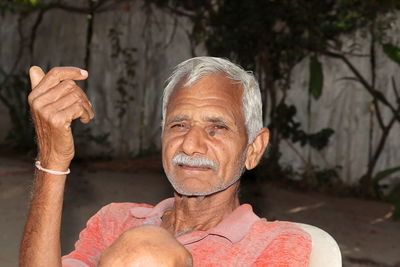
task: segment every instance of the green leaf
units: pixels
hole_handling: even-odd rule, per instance
[[[400,201],[400,184],[397,184],[394,188],[393,187],[388,195],[387,198],[388,201],[393,203],[397,201]]]
[[[396,167],[384,170],[379,172],[373,177],[373,181],[376,183],[377,183],[381,180],[390,175],[398,171],[400,171],[400,166],[399,166],[397,167]]]
[[[391,191],[388,196],[387,195],[386,201],[393,204],[393,213],[392,218],[395,220],[400,220],[400,184],[397,184]]]
[[[400,49],[397,47],[389,43],[388,43],[381,45],[383,46],[383,50],[386,55],[392,60],[398,64],[400,64]]]
[[[309,71],[309,76],[310,74],[309,81],[309,91],[312,96],[316,99],[319,99],[322,93],[323,83],[323,75],[322,66],[317,57],[313,56],[310,58]]]
[[[379,198],[383,199],[385,198],[383,193],[380,187],[379,182],[379,181],[392,174],[398,171],[400,171],[400,166],[398,167],[396,167],[384,170],[379,172],[374,176],[372,180],[373,182],[373,186],[376,193]],[[390,194],[391,194],[394,192],[392,191]]]
[[[333,130],[329,128],[325,128],[320,131],[316,133],[308,135],[308,141],[310,146],[317,150],[321,150],[327,146],[329,142],[330,137],[334,134],[334,130]]]

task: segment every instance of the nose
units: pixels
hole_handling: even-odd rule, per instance
[[[199,127],[195,126],[193,126],[185,135],[182,144],[182,152],[188,155],[202,154],[206,154],[207,150],[207,137],[205,131]]]

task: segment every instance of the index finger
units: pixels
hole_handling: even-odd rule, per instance
[[[36,94],[41,94],[60,83],[61,81],[68,80],[85,80],[88,76],[88,72],[85,70],[75,67],[54,67],[47,73],[39,83],[34,90]]]

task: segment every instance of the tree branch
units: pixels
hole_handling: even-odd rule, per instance
[[[375,44],[374,25],[374,21],[372,21],[370,28],[371,41],[370,42],[370,56],[371,76],[371,86],[372,88],[376,88],[376,61]],[[373,98],[373,103],[376,111],[376,115],[380,128],[383,130],[385,127],[381,113],[378,101],[374,96]]]
[[[400,95],[397,89],[397,85],[396,85],[394,77],[393,76],[391,77],[392,83],[392,87],[394,91],[395,97],[396,95],[396,100],[399,106],[400,104]]]
[[[33,25],[31,32],[30,41],[29,46],[30,54],[33,55],[34,46],[34,42],[36,38],[36,36],[37,30],[39,26],[42,21],[44,14],[47,10],[48,9],[41,9],[39,12],[38,16],[34,24]]]
[[[347,65],[357,78],[367,91],[375,98],[390,109],[394,115],[394,118],[400,122],[400,115],[396,109],[384,98],[380,97],[382,93],[378,91],[371,86],[362,75],[355,67],[346,57],[341,54],[330,51],[322,50],[324,51],[319,51],[322,53],[331,57],[340,59]]]
[[[295,148],[293,144],[286,139],[283,139],[285,142],[295,153],[301,160],[303,162],[304,166],[308,166],[309,165],[307,160],[303,157],[299,151]]]
[[[396,120],[395,116],[394,115],[388,124],[384,129],[377,148],[370,161],[368,165],[368,176],[372,175],[373,170],[382,151],[386,142],[386,140],[390,132],[390,130],[394,124],[394,123]],[[400,106],[397,110],[397,112],[400,112]]]

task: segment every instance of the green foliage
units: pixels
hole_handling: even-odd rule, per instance
[[[400,184],[399,184],[393,188],[390,193],[386,198],[387,201],[393,204],[393,213],[392,218],[395,220],[400,220]]]
[[[329,185],[334,183],[334,181],[339,179],[339,174],[338,172],[341,168],[341,166],[337,166],[333,168],[319,169],[315,170],[314,175],[317,182],[319,186],[325,185]]]
[[[400,64],[400,49],[392,44],[388,43],[386,43],[382,45],[384,53],[392,60],[398,64]]]
[[[215,12],[209,12],[209,17],[199,21],[206,25],[196,27],[204,30],[203,34],[209,54],[230,58],[239,63],[247,69],[252,69],[256,71],[259,69],[268,68],[268,75],[274,80],[279,80],[284,78],[288,69],[303,58],[306,55],[304,50],[298,49],[297,42],[304,42],[300,39],[304,32],[300,26],[289,30],[285,17],[290,15],[291,11],[285,8],[285,4],[279,1],[222,1],[221,4]]]
[[[316,56],[312,56],[310,59],[309,68],[309,76],[310,74],[309,83],[309,91],[310,93],[315,99],[319,99],[322,93],[323,85],[323,79],[324,79],[323,75],[322,64],[321,64]]]
[[[309,145],[315,149],[320,150],[321,150],[327,146],[329,142],[330,137],[334,134],[334,130],[333,130],[329,128],[324,128],[318,132],[310,134],[308,134],[308,139]]]
[[[392,218],[396,220],[400,220],[400,184],[397,184],[386,196],[382,191],[382,190],[381,186],[379,182],[391,175],[397,172],[400,172],[400,166],[392,168],[391,168],[378,172],[373,178],[373,183],[375,192],[377,196],[381,199],[393,204],[394,210],[393,208],[393,213]]]
[[[342,168],[341,166],[337,166],[325,168],[321,168],[320,166],[314,165],[306,165],[300,172],[292,170],[292,176],[297,176],[302,179],[293,182],[303,188],[313,189],[330,188],[341,183],[339,177],[339,173]]]
[[[315,133],[307,133],[301,129],[301,124],[295,120],[295,116],[297,112],[296,107],[292,105],[289,106],[284,103],[280,103],[277,108],[275,116],[279,116],[280,117],[274,120],[275,124],[271,124],[267,127],[276,129],[281,134],[284,139],[290,139],[294,143],[298,143],[302,146],[309,145],[315,149],[320,150],[327,146],[329,142],[329,138],[333,135],[334,131],[329,128],[325,128]]]
[[[111,43],[112,50],[111,57],[119,61],[124,67],[123,73],[121,75],[117,80],[117,85],[116,89],[119,94],[120,98],[116,101],[118,112],[118,118],[122,119],[125,115],[127,111],[130,102],[134,101],[134,95],[130,92],[136,88],[136,84],[132,81],[136,73],[136,60],[134,59],[134,55],[138,49],[129,47],[125,48],[121,45],[120,39],[122,35],[122,32],[116,29],[112,28],[109,31],[109,36]]]
[[[11,1],[15,4],[22,4],[32,6],[36,6],[40,3],[39,2],[38,0],[13,0]]]
[[[3,0],[1,1],[0,2],[0,15],[4,16],[5,12],[9,11],[13,13],[28,13],[32,11],[36,10],[41,7],[41,4],[39,0]]]
[[[398,167],[390,168],[379,172],[373,177],[373,181],[375,192],[376,190],[376,195],[383,199],[384,197],[380,187],[379,182],[396,172],[400,171],[400,166]]]

